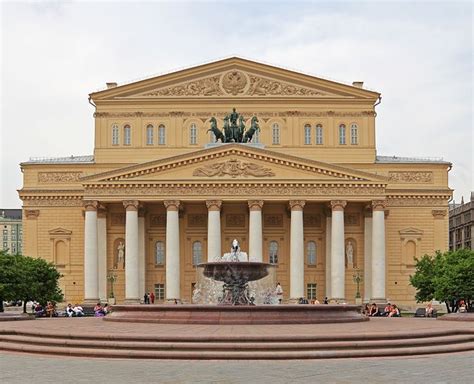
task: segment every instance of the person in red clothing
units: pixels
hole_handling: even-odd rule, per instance
[[[149,297],[150,297],[151,304],[154,304],[155,299],[155,295],[154,292],[151,292]]]

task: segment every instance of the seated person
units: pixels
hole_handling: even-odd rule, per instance
[[[378,308],[376,304],[377,303],[373,303],[370,308],[369,316],[374,317],[379,316]]]
[[[306,298],[302,297],[301,297],[298,302],[298,304],[309,304],[308,300]]]
[[[370,309],[369,304],[365,304],[364,308],[362,310],[362,314],[366,316],[369,316],[370,314]]]
[[[312,304],[320,304],[319,300],[316,298],[312,301]]]
[[[468,311],[467,310],[465,302],[462,298],[459,302],[459,311],[460,313],[464,313]]]
[[[393,308],[391,304],[389,302],[385,307],[383,312],[382,315],[386,317],[387,316],[391,313]]]
[[[47,303],[46,310],[46,315],[47,317],[51,317],[55,316],[55,308],[54,304],[50,301]]]
[[[41,317],[45,315],[45,311],[42,305],[38,303],[39,304],[36,304],[34,309],[35,317]]]
[[[106,303],[103,308],[105,314],[108,314],[110,311],[111,310],[108,304],[109,303]]]
[[[425,316],[428,317],[432,317],[433,315],[433,310],[432,303],[428,303],[428,304],[425,309]]]
[[[66,308],[65,313],[67,317],[71,317],[75,316],[75,313],[71,304],[69,303]]]
[[[388,315],[388,317],[401,317],[400,312],[396,305],[393,305],[392,308],[391,312]]]
[[[94,307],[94,311],[95,317],[101,317],[105,316],[105,312],[100,302]]]
[[[84,316],[84,313],[83,308],[76,303],[73,308],[74,313],[76,317],[80,317]]]

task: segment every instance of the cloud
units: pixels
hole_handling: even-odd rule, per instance
[[[347,83],[362,79],[366,86],[382,93],[382,104],[377,107],[377,146],[379,154],[410,156],[440,156],[454,164],[449,178],[457,200],[473,191],[472,76],[472,5],[468,3],[422,3],[356,2],[311,3],[303,2],[254,3],[158,2],[129,3],[93,2],[2,3],[1,90],[2,94],[1,139],[1,161],[2,181],[0,207],[16,207],[21,205],[15,190],[21,187],[22,179],[18,164],[32,156],[65,156],[73,154],[91,154],[93,149],[93,108],[87,103],[87,95],[110,81],[123,82],[232,55],[237,55]]]

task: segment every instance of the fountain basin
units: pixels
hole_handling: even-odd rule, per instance
[[[271,265],[271,264],[260,262],[209,262],[197,265],[204,268],[203,272],[204,276],[215,280],[223,282],[226,284],[232,284],[237,281],[241,281],[245,283],[251,281],[256,281],[266,277],[269,273],[268,269]]]
[[[180,324],[219,324],[223,325],[260,324],[307,324],[330,323],[361,322],[370,320],[361,314],[361,306],[336,304],[322,305],[284,305],[240,306],[192,305],[181,305],[113,305],[111,314],[104,318],[104,321],[147,323]]]

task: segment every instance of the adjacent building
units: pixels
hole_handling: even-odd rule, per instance
[[[474,192],[471,192],[470,201],[465,204],[463,200],[460,204],[453,203],[449,208],[449,250],[455,250],[463,248],[474,249],[471,237],[471,234],[474,233]]]
[[[2,229],[2,250],[3,250],[11,254],[22,254],[22,239],[23,235],[22,224],[22,209],[0,209],[0,225]]]
[[[354,302],[356,291],[355,274],[363,276],[361,288],[364,300],[388,300],[409,304],[414,302],[414,289],[409,286],[409,277],[414,271],[414,257],[448,248],[448,202],[452,194],[448,186],[449,163],[440,159],[420,159],[378,155],[376,147],[376,105],[380,103],[380,93],[363,88],[363,82],[344,84],[239,58],[231,58],[123,85],[108,82],[107,89],[90,94],[90,101],[95,107],[95,140],[93,155],[31,160],[21,164],[25,182],[19,193],[23,203],[24,253],[54,262],[63,275],[62,287],[68,301],[106,301],[111,289],[107,276],[116,275],[114,293],[118,302],[138,302],[145,292],[155,291],[158,302],[177,299],[190,302],[196,278],[196,265],[227,252],[235,237],[251,258],[275,264],[285,299],[327,297],[340,301]],[[230,120],[249,127],[254,116],[260,128],[249,143],[216,143],[210,126],[224,127]]]

